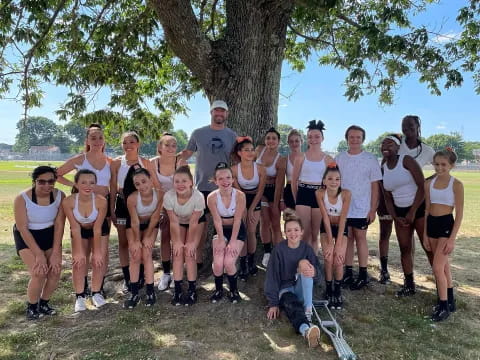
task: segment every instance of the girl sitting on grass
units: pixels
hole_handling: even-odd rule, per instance
[[[343,274],[343,270],[348,238],[348,228],[346,221],[351,199],[351,191],[340,188],[341,180],[340,170],[335,162],[327,164],[327,168],[323,176],[323,184],[327,188],[317,190],[315,194],[321,211],[323,220],[320,229],[320,236],[324,262],[326,285],[326,298],[329,302],[329,307],[340,310],[343,306],[343,300],[341,294],[341,289]],[[334,283],[332,278],[335,277]]]
[[[62,254],[62,239],[64,231],[65,218],[64,213],[60,205],[64,195],[62,191],[55,189],[56,175],[55,169],[49,166],[39,166],[32,171],[32,188],[21,192],[14,200],[14,210],[15,224],[13,228],[13,235],[17,252],[28,269],[30,277],[27,289],[27,303],[26,316],[28,320],[35,320],[44,315],[53,315],[57,313],[48,303],[51,296],[57,286],[61,274]]]
[[[72,243],[72,279],[76,295],[75,312],[86,311],[86,296],[84,286],[85,282],[84,278],[87,271],[87,259],[90,247],[92,251],[92,302],[95,307],[99,308],[107,303],[101,293],[101,288],[107,265],[105,259],[108,247],[109,226],[106,216],[108,205],[104,196],[93,193],[97,182],[96,174],[92,171],[87,169],[82,169],[75,174],[72,194],[63,200],[62,206],[70,224]]]
[[[264,291],[269,303],[269,307],[267,315],[267,319],[276,319],[279,315],[280,309],[284,310],[294,329],[306,339],[309,347],[316,347],[319,342],[320,329],[315,325],[311,325],[313,306],[313,280],[317,263],[317,259],[311,246],[301,240],[304,233],[302,223],[296,215],[286,215],[284,227],[286,239],[278,244],[273,250],[267,269],[265,280]]]
[[[426,181],[425,185],[426,219],[425,249],[433,252],[433,261],[432,268],[436,280],[439,302],[432,316],[433,321],[442,321],[448,318],[451,312],[456,310],[453,292],[453,285],[449,257],[454,248],[455,240],[460,227],[463,216],[464,198],[464,188],[462,182],[450,175],[450,171],[454,167],[457,157],[451,148],[446,149],[435,153],[433,160],[436,176]],[[455,216],[452,215],[455,209]]]

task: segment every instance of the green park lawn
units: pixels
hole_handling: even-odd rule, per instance
[[[59,311],[59,315],[34,322],[25,321],[24,311],[25,295],[28,278],[24,265],[16,255],[11,232],[13,223],[12,202],[17,193],[30,185],[30,172],[38,162],[0,162],[0,294],[0,359],[175,359],[179,358],[218,359],[336,359],[336,354],[327,336],[322,335],[322,347],[309,350],[301,337],[295,334],[284,315],[277,321],[267,321],[263,288],[264,270],[255,278],[239,285],[244,301],[234,306],[226,301],[215,305],[208,303],[208,296],[214,285],[209,273],[199,279],[199,303],[190,308],[174,307],[169,303],[172,292],[158,293],[158,303],[148,310],[141,304],[133,311],[122,310],[123,296],[119,291],[122,282],[118,262],[115,231],[111,236],[110,245],[111,262],[106,285],[109,303],[100,310],[91,310],[81,314],[73,314],[74,297],[72,289],[68,229],[64,239],[64,269],[61,282],[51,302]],[[480,255],[480,226],[476,209],[480,209],[480,172],[458,172],[454,174],[465,184],[465,215],[452,260],[458,311],[446,322],[434,325],[429,319],[432,306],[436,300],[435,284],[425,257],[418,243],[416,248],[415,267],[418,290],[416,296],[406,299],[396,299],[394,295],[402,280],[398,246],[394,235],[390,242],[390,256],[392,284],[380,285],[375,279],[378,275],[379,263],[377,258],[378,222],[372,225],[369,232],[370,261],[369,272],[372,279],[367,289],[356,292],[345,291],[345,310],[335,312],[349,344],[360,359],[478,359],[480,346],[480,271],[477,266]],[[159,261],[157,248],[155,254],[157,269]],[[158,269],[156,278],[162,273]]]

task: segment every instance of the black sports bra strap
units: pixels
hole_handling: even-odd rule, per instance
[[[53,204],[55,200],[54,198],[53,191],[50,193],[50,204]]]
[[[33,203],[37,204],[37,199],[35,191],[35,187],[32,187],[32,197],[31,195],[32,201]]]

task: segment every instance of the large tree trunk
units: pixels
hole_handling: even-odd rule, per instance
[[[226,0],[226,28],[223,36],[219,40],[211,41],[202,33],[189,0],[152,0],[168,42],[174,52],[200,81],[209,99],[225,99],[230,109],[228,125],[242,135],[251,135],[257,142],[269,127],[276,125],[280,86],[281,68],[284,54],[287,24],[293,7],[293,0],[241,0]]]

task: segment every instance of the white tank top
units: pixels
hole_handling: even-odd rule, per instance
[[[117,178],[117,188],[119,189],[123,189],[126,176],[131,166],[127,164],[127,161],[125,155],[122,155],[121,160],[121,164],[118,171]],[[139,155],[138,159],[138,163],[141,165],[142,169],[144,166],[140,157]]]
[[[449,182],[446,188],[442,189],[437,189],[433,187],[437,179],[436,176],[430,183],[430,202],[432,203],[441,204],[453,207],[455,202],[454,195],[453,187],[453,183],[455,179],[453,176],[450,176]]]
[[[163,191],[166,192],[171,189],[173,188],[173,179],[174,175],[173,174],[168,176],[162,175],[160,172],[160,165],[158,157],[157,159],[156,174],[161,186]]]
[[[299,177],[299,181],[302,182],[314,184],[322,184],[322,178],[326,168],[325,159],[325,154],[323,159],[319,161],[311,161],[307,159],[305,154],[304,162],[303,162]]]
[[[397,207],[408,207],[413,204],[418,187],[411,173],[403,167],[403,162],[405,155],[400,155],[395,168],[389,169],[387,165],[383,163],[383,185],[386,190],[392,192],[394,203]]]
[[[158,199],[156,191],[152,189],[153,198],[150,204],[146,205],[143,204],[142,201],[140,193],[137,193],[137,202],[136,206],[137,214],[140,217],[145,217],[150,216],[154,212],[157,207],[158,203]]]
[[[57,189],[57,195],[53,203],[45,206],[39,205],[35,203],[29,198],[25,192],[22,192],[21,194],[25,201],[27,214],[28,228],[32,230],[38,230],[45,229],[54,225],[55,219],[58,213],[58,209],[61,203],[62,196],[63,192]]]
[[[81,213],[80,215],[78,204],[78,197],[79,193],[75,194],[75,206],[74,204],[73,214],[76,220],[81,224],[89,224],[94,223],[98,216],[98,211],[96,207],[95,198],[95,194],[93,193],[91,194],[92,200],[92,212],[86,217],[84,217]]]
[[[259,184],[260,178],[259,180],[258,170],[258,166],[254,161],[253,165],[254,173],[252,178],[248,179],[244,178],[241,170],[241,166],[240,162],[237,166],[237,179],[238,183],[243,190],[253,190],[257,188]]]
[[[287,159],[286,173],[287,181],[290,182],[291,182],[293,171],[293,167],[294,167],[290,160],[290,158],[288,154]]]
[[[341,192],[337,197],[337,202],[334,204],[330,204],[328,196],[327,191],[325,191],[324,198],[324,204],[326,208],[327,214],[330,216],[340,216],[341,214],[343,204]]]
[[[278,152],[273,162],[269,167],[265,167],[267,177],[275,177],[277,172],[276,167],[276,163],[280,155]],[[261,152],[256,162],[259,164],[262,164],[262,158],[266,150],[266,145]]]
[[[79,165],[75,165],[76,170],[86,169],[90,170],[96,174],[97,181],[97,185],[102,186],[107,186],[107,188],[110,184],[111,173],[110,170],[110,164],[106,160],[105,166],[100,170],[94,168],[92,164],[88,161],[87,156],[88,155],[84,154],[84,161]]]
[[[220,193],[220,191],[217,191],[217,208],[219,215],[223,218],[230,218],[234,216],[236,208],[236,194],[237,190],[234,188],[232,188],[231,200],[228,208],[226,208],[222,201]]]

